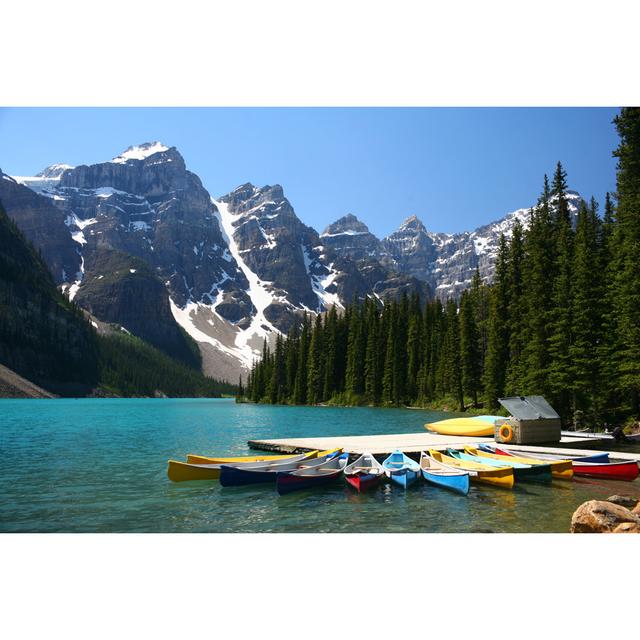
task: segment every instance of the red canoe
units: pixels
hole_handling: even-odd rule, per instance
[[[367,490],[377,485],[380,482],[382,475],[366,474],[358,474],[354,475],[345,476],[347,482],[359,492]]]
[[[354,462],[346,466],[344,472],[347,482],[359,492],[369,489],[377,485],[384,475],[384,470],[381,464],[375,458],[371,453],[364,453]]]
[[[637,462],[633,461],[629,461],[609,463],[597,463],[575,462],[572,463],[574,475],[581,476],[630,481],[635,480],[640,474],[640,469]]]
[[[640,468],[637,462],[633,461],[627,461],[607,463],[581,462],[583,461],[572,460],[572,466],[574,475],[579,476],[629,481],[635,480],[640,474]],[[496,454],[509,457],[515,454],[495,447]],[[535,454],[529,453],[515,452],[525,457],[535,457]]]

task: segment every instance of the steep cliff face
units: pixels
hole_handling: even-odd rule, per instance
[[[101,248],[89,254],[85,264],[85,272],[82,285],[75,296],[75,302],[94,316],[107,323],[119,324],[127,331],[139,337],[176,359],[198,369],[201,365],[201,358],[196,346],[183,332],[174,320],[171,310],[167,289],[144,260],[115,250]]]
[[[19,374],[54,393],[80,393],[96,383],[98,375],[96,342],[90,326],[81,313],[68,302],[56,288],[50,273],[42,259],[7,215],[0,202],[0,362]]]
[[[24,186],[0,170],[0,198],[9,217],[17,222],[22,232],[31,243],[39,249],[57,284],[75,280],[81,268],[80,246],[72,237],[65,222],[66,215],[56,207],[53,198],[45,197]]]
[[[381,241],[369,231],[368,227],[353,214],[347,214],[328,226],[321,235],[322,243],[341,255],[356,261],[374,259],[381,260],[386,256],[386,251]]]

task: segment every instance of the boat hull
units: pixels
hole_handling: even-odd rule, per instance
[[[423,478],[428,482],[435,485],[463,495],[467,495],[470,488],[470,478],[468,473],[464,473],[459,475],[441,475],[427,471],[423,467],[422,472]]]
[[[388,476],[391,481],[406,489],[410,486],[417,480],[418,476],[418,472],[408,469],[403,469],[399,470],[387,471]]]
[[[272,483],[276,482],[278,471],[270,471],[247,470],[230,466],[222,465],[221,467],[219,479],[221,486],[225,487],[240,486],[252,484],[259,484]]]
[[[494,468],[486,465],[459,460],[445,455],[438,451],[430,450],[429,454],[438,461],[454,467],[468,471],[471,477],[471,481],[475,483],[481,483],[510,489],[513,488],[515,482],[512,467]]]
[[[294,454],[286,455],[263,455],[239,457],[215,457],[203,456],[195,454],[187,454],[187,463],[194,464],[232,464],[254,462],[267,462],[283,460],[282,461],[295,456]]]
[[[627,481],[634,481],[640,474],[640,469],[637,462],[631,461],[626,462],[598,464],[584,463],[576,463],[573,469],[574,475],[578,476]]]
[[[215,464],[209,465],[195,465],[179,461],[169,460],[167,472],[168,477],[171,481],[176,482],[202,480],[218,480],[220,476],[220,465]]]
[[[332,473],[320,476],[298,476],[286,473],[277,473],[276,482],[276,489],[281,496],[295,491],[306,489],[310,489],[328,484],[337,480],[343,472],[339,469]]]
[[[344,475],[348,484],[359,492],[365,491],[375,487],[379,484],[382,476],[382,474],[363,474]]]
[[[464,455],[469,455],[472,461],[497,467],[506,466],[512,466],[515,481],[526,482],[551,483],[552,479],[552,469],[550,464],[536,464],[526,463],[514,460],[512,461],[507,458],[500,460],[490,457],[479,452],[477,455],[473,454],[461,454]],[[527,466],[515,466],[523,464]]]
[[[538,466],[550,466],[552,477],[557,479],[570,480],[574,474],[574,468],[571,460],[562,460],[552,461],[544,459],[540,459],[533,457],[526,457],[518,456],[502,450],[496,447],[494,453],[484,451],[480,450],[481,455],[503,462],[513,461],[513,462]]]
[[[445,420],[433,423],[428,423],[424,425],[427,430],[444,435],[464,436],[475,437],[488,437],[494,435],[494,425],[484,420],[479,420],[471,418],[458,418]]]

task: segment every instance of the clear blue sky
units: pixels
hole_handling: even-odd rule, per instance
[[[51,163],[86,164],[109,160],[131,145],[154,140],[179,148],[189,169],[197,173],[213,196],[223,195],[245,181],[260,185],[280,183],[302,221],[321,232],[325,226],[346,213],[355,213],[380,238],[396,229],[405,217],[416,213],[430,230],[452,232],[471,230],[515,209],[533,204],[539,194],[544,173],[552,173],[558,159],[564,163],[570,186],[588,199],[593,194],[602,204],[605,192],[615,190],[615,161],[610,154],[618,143],[612,120],[618,109],[602,108],[251,108],[0,108],[0,168],[11,175],[32,175]]]

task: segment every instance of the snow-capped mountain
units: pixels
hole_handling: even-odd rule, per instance
[[[3,177],[0,194],[8,212],[28,236],[42,250],[58,285],[74,300],[98,319],[117,324],[175,355],[185,355],[177,324],[199,343],[206,374],[233,379],[260,356],[264,338],[271,340],[280,332],[285,332],[305,314],[323,312],[333,305],[342,307],[356,297],[397,295],[404,290],[428,295],[425,284],[411,276],[398,274],[376,262],[360,263],[338,254],[324,244],[316,231],[302,223],[279,185],[258,188],[248,183],[215,200],[203,187],[198,177],[186,169],[184,160],[176,148],[155,142],[130,147],[109,162],[73,167],[57,164],[32,177]]]
[[[470,284],[477,267],[483,279],[490,283],[493,279],[495,263],[500,235],[510,238],[517,220],[524,228],[528,228],[531,208],[523,208],[510,213],[496,221],[482,226],[471,232],[452,234],[429,232],[417,216],[409,216],[396,231],[381,240],[369,232],[368,228],[353,215],[345,216],[328,227],[322,235],[323,241],[331,246],[337,253],[351,257],[370,256],[401,273],[411,275],[427,283],[436,296],[444,301],[450,297],[458,297]],[[569,208],[575,220],[582,197],[577,192],[568,191],[567,196]]]
[[[155,142],[132,146],[109,161],[91,165],[52,165],[35,176],[11,177],[0,172],[0,200],[26,236],[40,249],[59,287],[97,319],[119,325],[189,363],[193,355],[180,327],[199,344],[205,373],[233,381],[260,356],[264,338],[270,341],[280,332],[284,333],[306,313],[320,313],[335,305],[340,309],[355,299],[396,297],[404,292],[444,298],[457,295],[469,284],[477,265],[485,278],[491,280],[500,232],[509,236],[517,219],[527,226],[529,209],[521,209],[475,231],[458,234],[431,233],[415,215],[405,220],[397,231],[380,241],[353,213],[341,218],[320,233],[302,223],[280,185],[255,186],[247,182],[223,197],[212,198],[175,147]],[[569,194],[570,209],[576,213],[581,197],[573,192]]]

